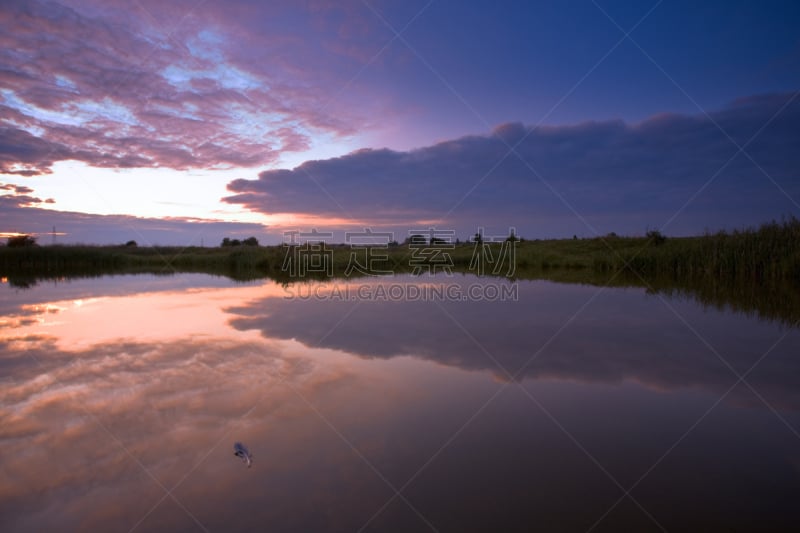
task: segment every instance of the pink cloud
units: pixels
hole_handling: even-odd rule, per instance
[[[99,167],[170,167],[176,169],[250,167],[274,163],[282,152],[308,151],[315,133],[337,136],[354,134],[364,121],[356,108],[328,102],[344,81],[338,67],[354,60],[322,43],[331,36],[371,51],[379,39],[364,29],[344,29],[349,22],[328,21],[330,10],[307,10],[290,3],[270,5],[269,9],[245,1],[202,6],[193,11],[189,5],[160,2],[142,2],[138,8],[127,3],[69,2],[65,3],[13,2],[0,8],[0,71],[0,115],[7,120],[0,143],[0,172],[23,175],[46,174],[55,160],[74,159]],[[317,37],[309,28],[324,27],[326,34]]]

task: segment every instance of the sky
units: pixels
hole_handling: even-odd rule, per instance
[[[672,236],[751,226],[800,214],[800,5],[795,2],[558,0],[532,2],[402,1],[110,0],[5,1],[0,9],[0,236],[32,232],[43,243],[113,243],[217,245],[223,237],[256,237],[263,243],[282,243],[288,231],[330,232],[340,242],[348,231],[385,231],[402,241],[411,232],[433,228],[465,238],[483,227],[486,234],[515,233],[527,238],[590,237],[610,233],[637,235],[654,228]]]

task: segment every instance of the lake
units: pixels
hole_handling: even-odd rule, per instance
[[[567,531],[791,531],[800,522],[800,332],[782,323],[640,289],[439,275],[282,285],[269,280],[241,283],[200,273],[167,276],[135,275],[41,282],[26,289],[0,284],[0,530],[5,531]],[[251,469],[233,454],[233,442],[243,442],[254,456]]]

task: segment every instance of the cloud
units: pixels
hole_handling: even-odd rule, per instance
[[[510,223],[525,226],[525,232],[542,231],[530,221],[569,220],[584,233],[591,232],[575,218],[574,209],[600,231],[643,231],[645,227],[662,225],[714,177],[709,187],[689,204],[688,215],[679,219],[678,230],[697,232],[709,227],[758,223],[797,209],[795,205],[769,180],[773,180],[796,201],[800,201],[800,153],[795,149],[800,141],[800,101],[790,94],[774,94],[745,98],[707,115],[660,114],[635,125],[618,120],[533,128],[519,123],[502,124],[489,134],[467,136],[404,152],[387,149],[363,149],[342,157],[305,162],[293,170],[265,170],[255,180],[237,179],[227,186],[233,194],[223,200],[265,213],[287,212],[366,219],[376,225],[398,224],[408,226],[429,220],[461,228],[468,223],[483,225]],[[769,177],[738,151],[728,135],[739,144]],[[519,155],[509,153],[512,145]]]
[[[12,191],[17,194],[29,194],[35,192],[30,187],[12,184],[4,184],[0,183],[0,190]]]
[[[245,2],[228,2],[223,6],[154,2],[4,2],[0,10],[0,116],[5,124],[0,134],[0,173],[30,175],[48,173],[54,161],[72,159],[100,167],[169,167],[174,169],[248,167],[275,163],[282,153],[308,150],[317,134],[337,138],[355,133],[361,120],[355,107],[345,108],[341,102],[329,102],[332,93],[344,83],[338,68],[353,61],[319,43],[336,33],[336,28],[324,26],[325,35],[314,38],[315,21],[330,14],[322,8],[307,9],[292,3],[272,3],[268,9]],[[375,36],[359,34],[356,45],[371,48]],[[339,40],[354,40],[345,31]]]
[[[7,193],[0,193],[0,213],[6,208],[27,207],[31,207],[43,204],[51,204],[56,202],[52,198],[42,199],[31,195],[34,191],[32,188],[20,185],[0,183],[0,191],[10,191]]]
[[[49,172],[49,167],[55,159],[70,157],[70,151],[63,146],[43,140],[21,129],[8,127],[1,127],[0,132],[0,173],[27,176],[31,176]],[[0,105],[0,111],[5,109]]]
[[[28,195],[0,195],[0,212],[6,207],[29,207],[48,202],[39,198]]]

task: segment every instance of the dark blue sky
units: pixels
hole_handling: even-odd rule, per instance
[[[0,10],[0,232],[46,232],[57,218],[69,240],[125,241],[139,221],[154,241],[182,243],[205,234],[207,242],[242,231],[276,242],[285,229],[380,227],[402,232],[432,222],[469,235],[476,225],[501,228],[513,225],[528,236],[592,235],[598,232],[639,233],[654,226],[682,234],[751,224],[800,213],[797,155],[800,144],[800,4],[793,2],[618,2],[582,0],[534,2],[367,1],[231,2],[61,0],[4,2]],[[214,232],[193,229],[199,219]],[[413,190],[427,191],[423,201]]]
[[[434,2],[409,27],[388,51],[410,56],[401,68],[369,69],[365,78],[409,107],[422,109],[411,120],[424,117],[425,126],[410,124],[406,128],[422,130],[424,139],[455,137],[465,133],[479,133],[502,122],[517,121],[533,124],[570,124],[589,120],[620,119],[636,122],[662,112],[696,113],[701,109],[714,110],[744,95],[795,90],[800,86],[800,4],[789,2],[616,2],[569,0],[546,2],[506,2],[494,3]],[[384,18],[400,30],[425,2],[390,10]],[[407,147],[414,139],[404,138],[395,143]],[[409,50],[408,43],[425,61]]]

